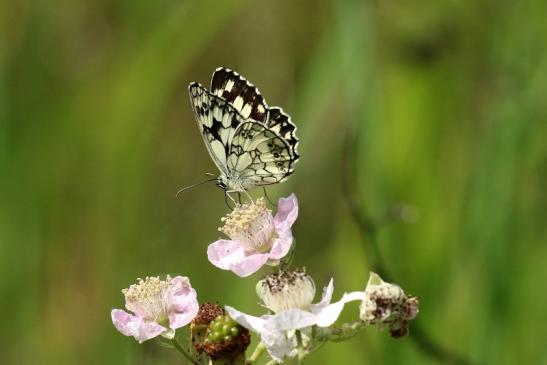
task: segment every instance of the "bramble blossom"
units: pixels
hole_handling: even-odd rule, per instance
[[[114,326],[123,334],[127,336],[132,336],[141,343],[159,335],[170,339],[174,337],[175,330],[186,325],[191,322],[198,312],[199,308],[196,292],[191,286],[188,278],[179,276],[172,278],[168,275],[164,281],[157,277],[147,277],[143,279],[138,279],[138,283],[122,291],[125,297],[125,306],[131,313],[118,309],[113,309],[111,315]]]
[[[230,270],[242,278],[257,272],[264,264],[277,265],[281,259],[288,254],[293,243],[291,228],[298,215],[298,203],[295,195],[292,194],[286,198],[279,198],[277,212],[273,217],[271,210],[267,208],[263,198],[259,198],[255,203],[237,205],[232,212],[221,218],[224,224],[219,230],[229,236],[230,240],[221,239],[209,245],[207,252],[209,261],[218,268],[225,270]]]
[[[346,302],[363,299],[364,292],[355,292],[344,294],[341,300],[331,303],[334,288],[332,279],[324,290],[321,301],[315,304],[311,303],[315,293],[315,286],[310,276],[300,271],[293,272],[282,272],[278,274],[270,274],[258,284],[257,288],[264,305],[274,312],[274,314],[257,317],[243,313],[231,307],[225,307],[228,314],[237,322],[243,326],[259,334],[271,357],[279,362],[288,357],[295,357],[298,353],[298,345],[296,330],[300,330],[306,342],[310,340],[312,326],[327,327],[333,324],[339,316]]]

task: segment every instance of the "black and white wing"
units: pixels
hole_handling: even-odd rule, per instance
[[[298,157],[287,141],[279,134],[262,123],[251,121],[247,121],[239,126],[232,139],[227,160],[227,165],[231,175],[238,176],[246,181],[245,185],[250,186],[268,185],[280,182],[287,178],[293,171],[293,166]]]
[[[213,75],[211,83],[211,92],[215,95],[223,99],[234,107],[241,115],[245,119],[252,119],[260,122],[264,122],[267,115],[268,107],[264,99],[257,88],[243,77],[236,72],[227,68],[221,67],[216,69]]]
[[[191,83],[189,87],[189,92],[192,106],[198,125],[206,146],[212,159],[219,170],[227,176],[230,169],[227,166],[227,156],[229,155],[230,143],[239,125],[244,122],[244,118],[228,102],[217,96],[212,94],[198,83]]]
[[[285,113],[281,108],[277,107],[272,107],[268,109],[268,113],[267,120],[264,124],[271,130],[275,132],[279,135],[286,141],[288,145],[291,150],[295,160],[294,162],[297,162],[299,155],[297,150],[299,141],[296,135],[296,131],[297,127],[291,120],[290,116]]]

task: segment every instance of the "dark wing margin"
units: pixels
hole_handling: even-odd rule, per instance
[[[194,82],[189,85],[189,92],[192,108],[200,131],[208,151],[215,164],[220,171],[226,173],[228,172],[226,162],[229,151],[229,147],[234,134],[237,128],[244,120],[241,116],[232,106],[222,99],[212,94],[201,85]]]
[[[213,75],[211,83],[211,93],[223,99],[230,104],[246,119],[250,118],[256,121],[264,122],[267,113],[268,107],[263,97],[257,88],[241,75],[234,71],[225,67],[221,67],[216,69]]]
[[[292,151],[294,162],[297,162],[299,158],[298,150],[298,145],[299,141],[296,135],[297,127],[292,121],[289,115],[284,112],[281,108],[277,107],[271,107],[268,111],[268,118],[265,124],[269,129],[275,132],[283,138],[285,139]]]

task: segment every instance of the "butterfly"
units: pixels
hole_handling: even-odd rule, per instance
[[[208,151],[220,174],[216,179],[217,185],[227,192],[245,192],[254,186],[264,186],[283,182],[293,173],[295,164],[299,158],[297,150],[299,140],[296,135],[296,127],[289,116],[280,107],[269,107],[257,88],[238,73],[227,68],[219,67],[213,73],[210,91],[195,81],[189,84],[189,93],[192,107],[200,131]]]

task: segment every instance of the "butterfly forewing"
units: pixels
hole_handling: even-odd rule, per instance
[[[266,116],[268,107],[264,99],[257,88],[237,73],[229,69],[220,67],[214,72],[211,84],[211,92],[215,95],[222,98],[229,103],[246,119],[250,118],[257,121],[263,122]]]
[[[273,184],[281,181],[287,177],[292,173],[292,165],[295,160],[295,156],[292,152],[287,142],[277,133],[269,129],[263,124],[251,121],[241,124],[235,134],[230,147],[230,151],[227,161],[228,168],[231,172],[252,182],[252,185],[264,185]]]
[[[228,174],[227,163],[227,158],[229,151],[229,145],[237,128],[244,120],[234,108],[222,99],[212,94],[204,88],[199,83],[192,83],[189,87],[189,92],[192,106],[198,125],[206,146],[215,164],[221,172]]]

